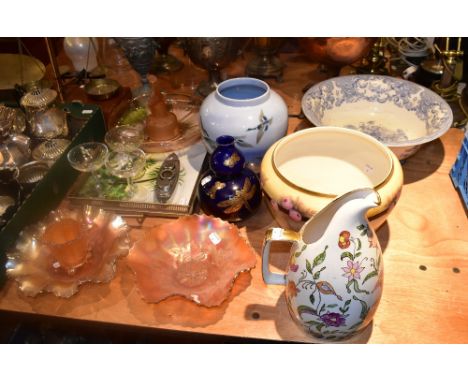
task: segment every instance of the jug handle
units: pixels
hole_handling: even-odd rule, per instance
[[[293,243],[300,239],[300,234],[294,231],[280,228],[270,228],[266,232],[262,248],[262,275],[263,279],[266,284],[285,285],[286,283],[286,276],[284,272],[283,274],[270,272],[269,267],[269,257],[270,253],[271,243],[275,241],[285,241]]]

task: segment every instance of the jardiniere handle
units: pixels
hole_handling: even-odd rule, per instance
[[[267,284],[286,285],[286,277],[285,273],[276,273],[270,272],[269,267],[269,259],[271,243],[275,241],[285,241],[293,243],[299,240],[301,236],[297,232],[280,228],[269,228],[266,233],[263,244],[262,251],[262,275],[265,283]]]

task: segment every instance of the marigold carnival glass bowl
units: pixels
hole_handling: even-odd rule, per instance
[[[339,196],[354,189],[366,187],[374,188],[380,194],[381,204],[369,210],[368,215],[372,227],[376,230],[382,225],[397,202],[403,185],[403,171],[400,163],[390,149],[369,135],[356,131],[339,127],[322,126],[303,130],[289,135],[276,142],[266,153],[261,164],[261,180],[262,188],[268,200],[268,207],[280,226],[298,231],[303,223]]]
[[[155,303],[163,300],[171,296],[182,296],[199,304],[209,307],[220,305],[229,295],[235,280],[241,272],[248,271],[256,265],[256,252],[241,235],[237,227],[220,219],[204,215],[190,215],[150,229],[146,232],[143,238],[136,242],[130,250],[127,261],[135,275],[138,288],[144,300]]]
[[[18,282],[19,288],[25,295],[33,297],[42,292],[51,292],[58,297],[70,297],[77,292],[80,284],[87,282],[103,283],[108,282],[114,277],[117,258],[127,255],[129,247],[128,227],[121,217],[92,206],[87,206],[74,210],[63,208],[53,211],[45,218],[36,224],[26,227],[20,234],[14,248],[7,253],[7,259],[6,267],[8,276]]]
[[[332,78],[321,82],[311,87],[304,95],[302,101],[302,108],[306,117],[316,126],[339,126],[357,130],[371,135],[390,148],[400,160],[406,159],[417,151],[422,144],[429,142],[443,135],[451,127],[453,120],[453,116],[451,108],[440,96],[428,89],[415,83],[393,77],[377,75],[351,75]]]

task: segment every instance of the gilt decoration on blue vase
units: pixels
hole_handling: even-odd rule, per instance
[[[245,163],[245,159],[243,155],[234,145],[235,141],[234,137],[225,135],[216,138],[217,147],[213,152],[210,159],[210,170],[203,175],[200,181],[198,189],[198,193],[201,206],[205,213],[216,216],[225,220],[233,222],[240,221],[252,215],[259,206],[261,201],[261,194],[260,183],[256,174],[251,170],[244,167]]]

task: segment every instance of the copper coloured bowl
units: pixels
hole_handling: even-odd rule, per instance
[[[303,38],[299,38],[299,44],[302,50],[311,61],[320,63],[339,68],[353,63],[365,57],[369,52],[372,46],[377,39],[376,38],[360,37],[307,37]]]

